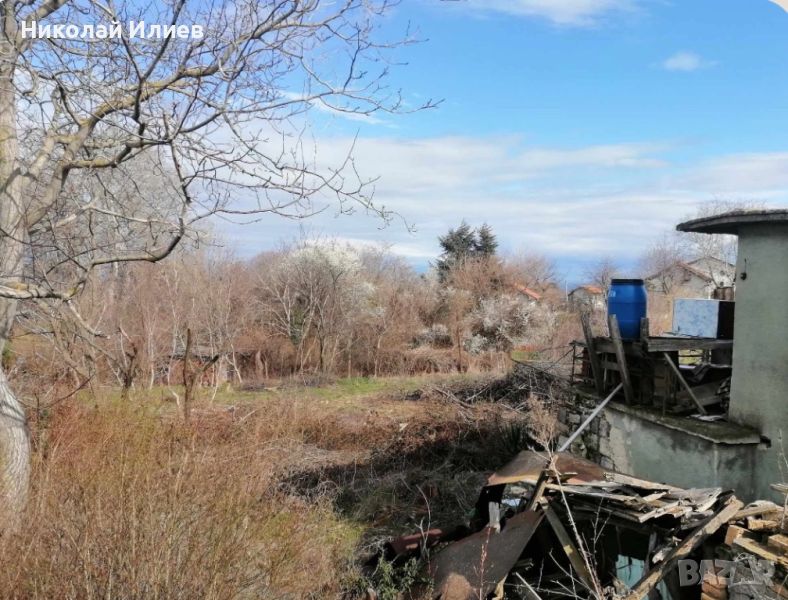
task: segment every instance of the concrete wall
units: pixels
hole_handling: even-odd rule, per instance
[[[711,291],[715,286],[713,283],[677,265],[668,268],[656,275],[645,280],[646,287],[649,292],[656,294],[662,294],[667,293],[676,297],[701,298],[709,298]]]
[[[664,416],[649,408],[627,406],[613,403],[608,406],[571,447],[572,452],[596,462],[606,468],[651,480],[687,488],[719,487],[735,490],[738,496],[746,501],[773,497],[767,483],[764,487],[758,476],[761,463],[772,451],[761,446],[759,433],[751,429],[727,423],[709,423],[690,419],[686,417]],[[569,432],[574,431],[597,404],[598,400],[576,396],[573,403],[566,404],[559,410],[559,418]]]
[[[757,437],[751,434],[747,436],[736,435],[729,437],[730,432],[723,429],[717,439],[712,439],[713,433],[675,428],[671,418],[662,424],[662,417],[642,414],[636,409],[614,406],[606,409],[606,419],[610,425],[610,435],[600,441],[600,452],[611,459],[617,471],[634,474],[640,477],[687,488],[710,487],[721,487],[734,490],[744,500],[755,500],[758,496],[753,474],[761,452],[758,448]],[[677,418],[675,425],[680,426],[679,420],[689,421],[685,418]]]
[[[771,440],[771,448],[761,454],[755,467],[756,489],[767,490],[770,483],[788,481],[788,464],[785,459],[785,453],[788,449],[788,300],[788,224],[744,226],[740,227],[737,266],[735,321],[730,413],[730,420],[755,428]]]

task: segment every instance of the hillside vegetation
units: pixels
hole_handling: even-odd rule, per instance
[[[369,380],[356,378],[311,387],[285,382],[274,389],[245,392],[221,391],[212,402],[207,393],[196,401],[190,423],[185,425],[169,395],[155,388],[120,401],[117,392],[76,398],[33,415],[31,426],[35,442],[33,487],[28,509],[30,526],[0,541],[0,591],[7,598],[323,598],[360,596],[371,582],[386,575],[361,568],[364,561],[388,534],[461,521],[469,515],[484,476],[519,448],[519,413],[501,404],[456,401],[451,389],[484,389],[484,382],[461,375]]]

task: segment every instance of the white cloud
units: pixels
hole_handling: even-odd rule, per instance
[[[544,178],[561,171],[570,172],[576,177],[603,169],[650,169],[664,165],[656,154],[665,149],[665,145],[651,144],[613,144],[589,146],[577,148],[549,148],[524,146],[518,137],[479,137],[448,136],[415,139],[377,138],[361,138],[355,142],[355,163],[362,173],[384,174],[378,185],[378,190],[401,195],[430,189],[455,190],[467,190],[469,182],[484,182],[485,187],[503,187]],[[318,142],[318,153],[327,164],[336,163],[342,160],[351,144],[351,139],[325,139]]]
[[[401,214],[416,230],[411,234],[399,220],[383,230],[379,218],[362,213],[338,217],[329,209],[304,223],[289,221],[273,216],[253,225],[233,227],[226,237],[233,240],[241,254],[250,255],[275,246],[279,240],[296,238],[303,224],[316,234],[341,238],[357,244],[382,241],[392,245],[392,250],[421,266],[438,254],[437,236],[464,219],[475,226],[487,221],[498,235],[504,248],[515,249],[524,247],[574,261],[611,254],[632,261],[651,241],[695,211],[702,202],[716,198],[764,200],[775,206],[788,206],[788,152],[721,156],[692,164],[670,162],[664,158],[674,148],[664,143],[623,143],[570,148],[533,147],[516,137],[476,138],[467,136],[410,139],[360,138],[355,145],[356,166],[363,175],[380,178],[376,183],[376,202]],[[335,163],[343,158],[351,143],[349,139],[327,138],[316,140],[320,160]]]
[[[747,196],[751,199],[761,199],[784,194],[788,187],[788,152],[773,152],[769,153],[751,153],[730,155],[702,163],[689,172],[677,178],[675,182],[677,186],[699,190],[716,195],[732,195],[740,197]]]
[[[770,0],[770,1],[779,6],[784,10],[788,12],[788,0]]]
[[[465,4],[475,10],[487,12],[499,12],[520,17],[533,17],[544,18],[557,25],[577,27],[586,27],[595,25],[603,18],[613,13],[629,12],[635,8],[635,0],[469,0]]]
[[[693,52],[681,51],[670,56],[661,63],[662,68],[669,71],[675,71],[690,72],[715,65],[714,61],[708,61],[704,59],[699,55]]]

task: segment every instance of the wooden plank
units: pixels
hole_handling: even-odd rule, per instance
[[[770,501],[759,501],[748,506],[740,511],[735,516],[736,521],[747,517],[758,516],[769,513],[773,513],[782,512],[783,508]]]
[[[534,491],[526,507],[525,511],[531,511],[535,510],[543,496],[551,474],[555,469],[555,456],[552,456],[538,478],[535,487]]]
[[[771,586],[771,590],[776,594],[782,598],[788,598],[788,588],[785,581],[774,583]]]
[[[588,569],[585,559],[581,555],[562,523],[560,519],[548,502],[543,502],[542,507],[543,511],[548,521],[559,540],[566,555],[576,573],[589,590],[595,590],[593,577]]]
[[[639,496],[606,492],[602,488],[594,489],[589,486],[571,486],[556,484],[547,484],[546,488],[551,491],[563,491],[564,493],[572,495],[605,500],[611,502],[616,502],[631,505],[633,509],[642,506],[646,507],[649,505]]]
[[[734,547],[739,548],[751,554],[780,565],[784,568],[788,568],[788,556],[784,556],[776,553],[752,539],[745,537],[738,537],[734,542]]]
[[[640,324],[640,341],[644,346],[650,336],[649,331],[649,319],[646,317],[642,317]]]
[[[716,596],[715,592],[723,592],[728,588],[724,578],[712,570],[703,573],[702,585],[702,589],[712,595]]]
[[[693,392],[696,400],[705,407],[708,406],[720,403],[722,398],[716,394],[720,386],[720,382],[718,381],[699,385],[694,387]],[[687,398],[690,396],[685,392],[680,392],[676,397],[680,399]]]
[[[596,390],[600,396],[604,394],[603,372],[593,335],[590,320],[590,314],[582,312],[580,316],[590,362]]]
[[[602,354],[606,353],[613,354],[615,353],[615,347],[610,337],[600,337],[598,336],[594,338],[594,342],[597,353]],[[650,353],[645,352],[642,346],[636,343],[628,343],[624,345],[625,355],[637,358],[647,358]]]
[[[728,349],[733,347],[733,341],[708,338],[680,338],[660,336],[658,337],[651,337],[646,340],[645,347],[648,352],[680,351],[687,350],[699,350]]]
[[[773,490],[781,494],[788,496],[788,484],[779,483],[775,483],[770,486]]]
[[[662,483],[649,481],[629,475],[611,472],[607,472],[605,475],[605,479],[609,481],[618,483],[639,489],[661,491],[663,490],[681,492],[685,490],[684,489]]]
[[[747,520],[747,527],[750,531],[757,532],[765,531],[766,532],[777,532],[780,526],[780,522],[775,520],[760,519],[756,517],[749,517]]]
[[[626,403],[630,405],[634,404],[635,399],[629,372],[627,365],[623,342],[621,337],[616,314],[609,314],[608,321],[611,339],[614,345],[616,357],[620,367],[620,373],[623,386]]]
[[[734,541],[740,537],[750,535],[750,532],[746,528],[735,525],[729,525],[726,535],[725,540],[725,545],[732,546]]]
[[[640,600],[659,584],[666,574],[674,568],[678,561],[693,552],[702,542],[730,520],[744,504],[734,496],[730,496],[718,512],[707,519],[687,536],[665,559],[659,566],[649,572],[636,584],[624,600]]]
[[[695,404],[701,414],[706,415],[707,413],[706,409],[696,396],[691,388],[682,375],[677,365],[673,363],[672,359],[666,351],[664,355],[665,360],[673,371],[681,385],[683,386],[688,394]]]
[[[776,534],[769,537],[767,541],[767,547],[772,549],[783,554],[788,554],[788,536],[781,534]]]

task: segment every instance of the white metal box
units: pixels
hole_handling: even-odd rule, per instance
[[[673,320],[672,333],[687,336],[704,338],[733,339],[733,314],[734,302],[729,301],[698,299],[675,299],[673,307]]]

